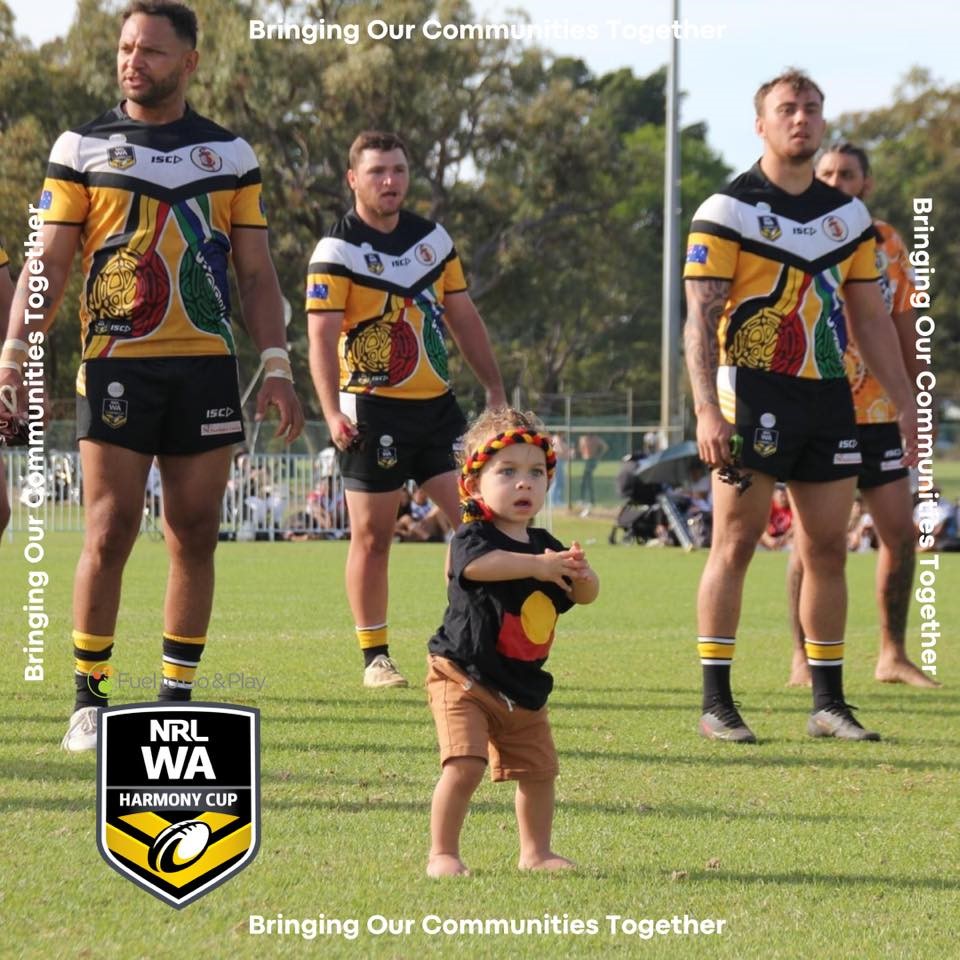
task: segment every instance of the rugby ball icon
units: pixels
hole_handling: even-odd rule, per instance
[[[148,854],[148,864],[152,870],[161,872],[170,873],[184,869],[196,861],[207,848],[211,835],[211,831],[208,825],[198,820],[189,820],[167,826],[154,840]]]

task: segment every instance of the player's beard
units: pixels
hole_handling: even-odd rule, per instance
[[[138,91],[130,92],[124,91],[128,99],[140,106],[150,108],[162,105],[178,90],[181,78],[179,74],[173,74],[161,80],[147,80],[148,86]]]

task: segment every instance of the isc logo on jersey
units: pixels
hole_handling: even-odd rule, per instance
[[[98,849],[110,866],[169,905],[180,908],[212,890],[253,861],[259,846],[259,710],[225,704],[157,703],[108,708],[101,712],[98,743]]]

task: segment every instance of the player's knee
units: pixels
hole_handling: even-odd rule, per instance
[[[211,555],[216,548],[220,525],[219,513],[203,512],[184,517],[172,518],[169,514],[165,518],[170,535],[169,539],[172,547],[194,557]]]
[[[118,511],[107,515],[104,511],[87,511],[84,551],[89,557],[93,557],[99,565],[106,567],[122,565],[128,557],[139,531],[140,514],[131,514]]]
[[[715,541],[712,548],[717,558],[723,562],[725,566],[737,569],[746,569],[754,554],[760,535],[753,536],[743,531],[730,533]]]
[[[842,575],[846,561],[847,553],[846,535],[823,537],[812,539],[805,545],[803,561],[806,569],[814,569],[821,574],[833,573]]]

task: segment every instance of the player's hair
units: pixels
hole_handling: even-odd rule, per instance
[[[354,170],[358,168],[362,154],[366,150],[372,150],[385,152],[400,149],[409,162],[409,154],[406,146],[400,135],[390,132],[368,130],[360,133],[351,144],[349,151],[349,167]]]
[[[525,429],[533,432],[546,433],[545,428],[541,420],[531,411],[524,412],[508,407],[499,407],[485,410],[472,422],[463,438],[462,448],[458,453],[458,462],[462,466],[473,453],[499,434],[514,429]]]
[[[131,0],[121,14],[121,22],[125,23],[128,18],[135,14],[141,14],[166,17],[170,22],[176,35],[182,40],[188,43],[192,50],[197,46],[198,22],[195,12],[185,4],[174,0]]]
[[[795,94],[799,94],[807,90],[814,90],[819,96],[822,104],[826,98],[822,90],[805,72],[793,67],[787,69],[778,76],[760,86],[755,94],[754,101],[755,110],[758,117],[762,115],[764,102],[767,95],[778,84],[785,83],[790,85]]]
[[[851,155],[855,157],[860,165],[863,176],[866,177],[870,175],[870,165],[867,153],[863,148],[845,140],[838,140],[833,142],[823,150],[821,156],[824,156],[831,153],[837,153]]]

